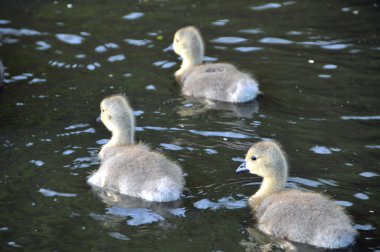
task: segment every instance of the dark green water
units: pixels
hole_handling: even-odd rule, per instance
[[[6,66],[6,88],[0,110],[0,251],[246,251],[261,251],[260,247],[268,243],[265,236],[258,242],[251,235],[254,224],[245,200],[258,189],[260,179],[249,175],[235,175],[234,171],[249,146],[255,141],[268,138],[280,140],[288,154],[291,170],[289,185],[326,193],[342,204],[353,217],[360,236],[351,251],[380,251],[380,182],[380,129],[380,86],[380,5],[374,1],[305,0],[268,2],[264,1],[84,1],[29,1],[1,0],[0,5],[0,57]],[[103,201],[96,197],[86,183],[86,177],[99,166],[96,154],[102,143],[111,136],[98,120],[100,100],[105,96],[120,92],[127,93],[137,114],[137,139],[149,143],[183,166],[191,194],[175,206],[142,206],[138,209]],[[172,74],[181,65],[176,55],[167,49],[176,30],[190,24],[199,27],[205,38],[207,58],[230,62],[247,71],[255,74],[265,94],[256,105],[233,106],[205,104],[183,98]]]

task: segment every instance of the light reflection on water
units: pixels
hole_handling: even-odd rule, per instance
[[[246,2],[212,1],[207,4],[180,2],[145,1],[134,4],[116,1],[107,5],[95,2],[90,4],[30,3],[32,8],[15,8],[10,2],[3,3],[0,12],[0,55],[6,66],[6,89],[0,111],[1,169],[0,186],[2,205],[0,212],[0,248],[21,247],[27,250],[63,250],[72,249],[71,240],[80,240],[79,251],[90,248],[104,250],[103,244],[117,250],[124,249],[127,244],[137,250],[152,250],[158,246],[166,250],[179,250],[175,244],[181,244],[181,250],[242,251],[241,241],[253,236],[260,241],[253,244],[253,251],[259,251],[261,241],[269,238],[245,227],[242,223],[254,224],[245,200],[258,189],[261,179],[253,176],[238,176],[233,173],[252,143],[261,139],[275,139],[281,142],[288,154],[291,170],[287,187],[322,192],[332,197],[351,214],[361,235],[353,251],[379,250],[379,222],[377,217],[379,196],[378,126],[379,114],[378,89],[379,39],[375,36],[378,26],[378,5],[369,3],[357,4],[324,1]],[[97,156],[98,148],[107,142],[110,133],[96,120],[99,113],[99,102],[104,96],[121,92],[126,93],[135,109],[137,140],[147,142],[184,166],[189,194],[172,207],[129,204],[95,198],[85,181],[87,176],[100,165]],[[241,105],[217,103],[182,97],[178,86],[174,82],[173,73],[182,64],[170,48],[173,33],[179,28],[190,24],[200,27],[206,42],[207,61],[231,62],[257,77],[264,94],[258,102]],[[43,234],[44,242],[39,245],[38,234]]]

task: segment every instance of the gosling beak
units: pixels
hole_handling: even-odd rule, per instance
[[[249,172],[249,170],[246,166],[246,161],[245,161],[236,169],[235,173],[237,174],[241,173],[245,173]]]

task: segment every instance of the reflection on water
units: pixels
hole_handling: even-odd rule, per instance
[[[167,251],[263,251],[276,251],[296,247],[303,251],[314,248],[285,243],[255,232],[255,222],[246,203],[248,197],[258,189],[262,179],[251,175],[235,177],[234,171],[252,143],[262,139],[279,139],[288,154],[292,177],[286,187],[322,192],[331,197],[352,215],[360,235],[352,251],[380,250],[379,191],[379,84],[379,5],[374,1],[260,1],[210,1],[202,3],[185,1],[141,1],[135,2],[115,1],[105,4],[101,1],[66,3],[58,1],[6,1],[0,7],[0,56],[5,66],[5,88],[0,105],[0,201],[0,250],[19,249],[42,251],[49,250],[121,250],[148,251],[160,249]],[[125,92],[135,109],[137,140],[148,143],[183,166],[190,194],[172,205],[155,204],[107,195],[95,197],[86,182],[86,177],[99,166],[97,154],[101,145],[105,144],[110,134],[97,119],[99,115],[99,103],[106,95]],[[201,29],[207,46],[206,62],[229,62],[250,73],[254,73],[265,95],[255,102],[233,105],[183,97],[172,75],[181,63],[171,48],[173,32],[186,25],[195,25]]]
[[[93,191],[102,201],[102,202],[108,206],[105,210],[105,214],[101,214],[91,213],[90,216],[99,221],[105,222],[110,221],[114,223],[118,220],[120,222],[126,220],[127,225],[134,226],[149,224],[160,221],[164,221],[171,217],[186,217],[184,208],[180,208],[181,204],[181,201],[169,202],[151,202],[123,195],[119,195],[105,191],[99,188],[93,187]]]

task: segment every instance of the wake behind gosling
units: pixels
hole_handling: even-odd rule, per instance
[[[288,176],[288,164],[283,150],[276,142],[268,141],[263,141],[255,144],[250,148],[243,163],[236,171],[237,173],[244,172],[248,172],[263,177],[263,181],[259,189],[254,195],[249,198],[249,204],[254,211],[258,224],[258,228],[262,231],[267,234],[301,243],[304,243],[323,248],[334,249],[347,247],[353,244],[358,233],[352,226],[352,221],[342,208],[326,197],[321,194],[312,192],[305,192],[298,190],[285,190],[285,186]]]
[[[108,143],[102,146],[99,156],[101,163],[100,168],[90,176],[87,181],[91,186],[95,186],[111,192],[141,198],[148,201],[166,202],[178,200],[181,196],[185,182],[183,177],[183,173],[181,167],[167,158],[163,155],[150,149],[147,145],[140,143],[136,145],[134,139],[135,129],[135,121],[132,109],[126,97],[122,95],[114,95],[104,99],[100,104],[101,114],[101,120],[108,130],[112,131],[112,138]]]

